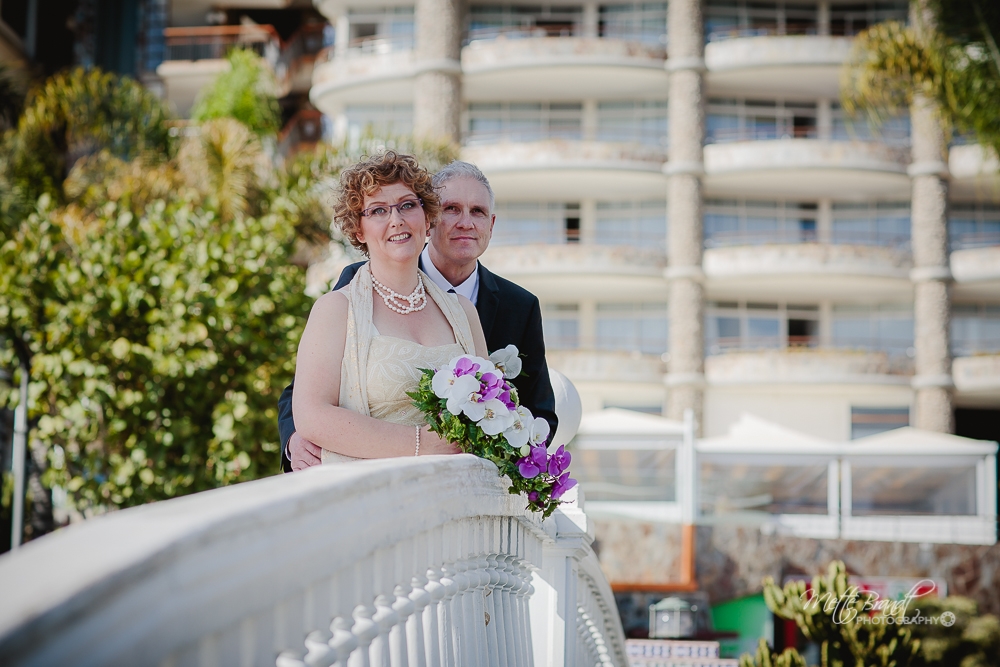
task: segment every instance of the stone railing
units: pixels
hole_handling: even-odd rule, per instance
[[[623,633],[609,585],[598,568],[587,518],[577,503],[565,505],[546,521],[525,510],[522,497],[509,495],[493,464],[464,455],[361,462],[344,466],[326,466],[118,512],[61,530],[0,558],[0,651],[5,665],[276,665],[280,667],[327,666],[626,665]]]

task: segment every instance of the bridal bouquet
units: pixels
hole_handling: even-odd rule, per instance
[[[521,373],[522,364],[516,346],[510,345],[491,354],[489,360],[470,355],[455,357],[446,367],[434,370],[423,369],[417,392],[408,392],[434,432],[456,444],[464,451],[492,461],[511,481],[510,494],[527,494],[529,508],[549,516],[560,502],[559,498],[577,482],[569,476],[570,453],[562,445],[552,454],[547,451],[550,426],[544,419],[534,417],[527,408],[519,405],[516,389],[509,381]]]

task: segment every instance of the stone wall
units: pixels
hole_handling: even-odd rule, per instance
[[[779,582],[786,574],[819,574],[831,560],[843,560],[850,573],[871,577],[923,577],[947,581],[948,595],[963,595],[978,601],[980,613],[1000,614],[1000,545],[980,546],[809,539],[762,533],[757,526],[704,526],[698,528],[696,546],[696,573],[699,589],[707,594],[713,604],[761,591],[761,581],[769,575]],[[646,582],[652,588],[678,582],[680,525],[598,520],[594,522],[602,567],[613,586],[629,583],[629,588],[639,590],[638,581]]]

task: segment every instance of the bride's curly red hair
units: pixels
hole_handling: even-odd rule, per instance
[[[339,194],[335,207],[334,222],[352,245],[368,255],[367,244],[359,241],[357,235],[361,227],[361,214],[366,196],[370,196],[384,186],[401,183],[410,188],[423,202],[423,211],[432,228],[439,222],[441,214],[440,196],[435,192],[429,172],[419,164],[414,156],[395,152],[390,150],[378,155],[367,157],[342,172],[340,178]]]

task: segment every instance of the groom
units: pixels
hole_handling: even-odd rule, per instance
[[[489,350],[494,351],[513,343],[523,356],[523,375],[513,380],[521,402],[535,416],[548,420],[553,434],[556,428],[555,402],[545,358],[539,300],[528,291],[492,273],[478,262],[490,241],[495,220],[493,191],[486,178],[479,169],[470,163],[454,161],[433,176],[433,181],[441,196],[442,220],[430,231],[430,240],[420,256],[420,267],[441,289],[465,296],[476,305]],[[320,448],[296,434],[292,414],[292,385],[288,385],[279,399],[279,430],[282,447],[282,470],[289,472],[320,463]],[[345,267],[335,288],[339,289],[349,283],[363,262]]]

